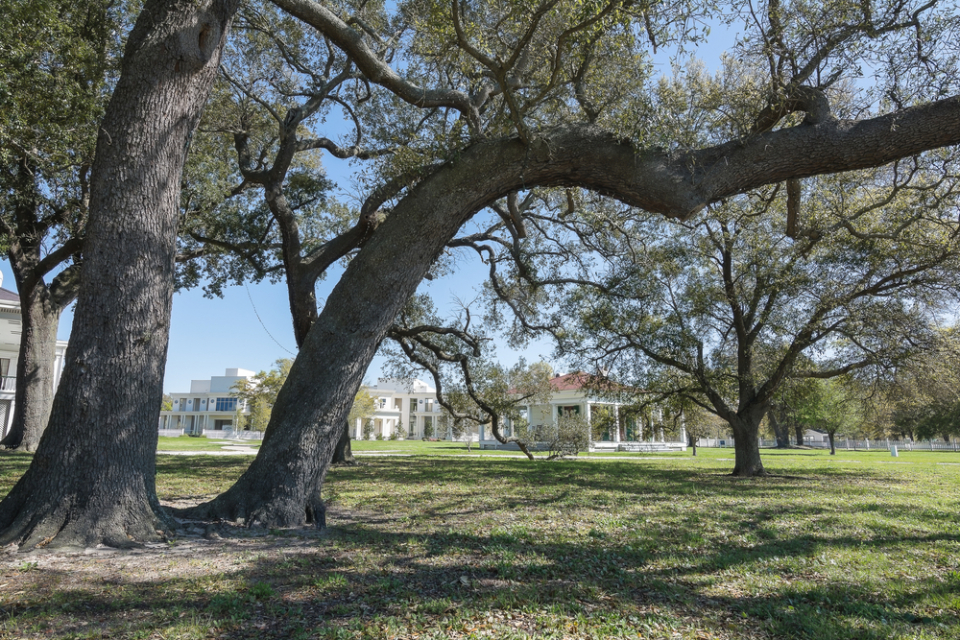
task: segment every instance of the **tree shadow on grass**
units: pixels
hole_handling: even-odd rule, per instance
[[[911,508],[905,516],[890,504],[901,495],[876,497],[890,474],[851,472],[845,475],[857,489],[856,498],[830,502],[844,476],[736,481],[703,470],[628,463],[529,465],[525,461],[383,460],[332,472],[325,490],[332,501],[329,533],[319,538],[294,530],[268,539],[187,540],[196,547],[178,556],[201,567],[165,580],[163,570],[179,546],[160,552],[146,570],[118,563],[75,586],[82,562],[68,569],[7,565],[1,582],[34,585],[0,603],[0,634],[27,637],[114,635],[247,638],[430,637],[578,637],[695,636],[702,631],[725,638],[884,638],[908,634],[942,638],[960,632],[960,572],[947,561],[960,542],[949,513],[938,507]],[[240,474],[250,461],[215,458],[162,460],[160,482],[179,496]],[[889,568],[915,553],[927,555],[906,577]],[[855,568],[835,565],[880,558],[876,571],[865,578]],[[224,554],[231,559],[208,571],[203,564]]]
[[[916,580],[909,589],[892,589],[888,583],[860,584],[842,580],[820,581],[775,575],[768,584],[758,584],[765,572],[755,571],[748,588],[718,589],[731,567],[761,564],[772,557],[809,556],[812,548],[855,546],[856,539],[799,540],[736,550],[718,549],[690,559],[689,566],[664,567],[663,561],[678,550],[604,544],[603,532],[577,541],[539,542],[537,533],[505,529],[486,534],[395,532],[365,522],[335,527],[328,535],[287,548],[263,548],[242,540],[196,547],[198,562],[207,554],[237,553],[247,546],[248,560],[198,576],[138,581],[117,568],[83,588],[59,587],[72,578],[70,570],[50,571],[31,595],[3,603],[0,628],[16,637],[109,635],[136,638],[157,630],[171,636],[236,638],[361,637],[466,637],[482,631],[498,637],[636,637],[638,632],[657,637],[706,631],[713,637],[827,638],[881,639],[913,632],[941,638],[960,628],[955,607],[960,578],[942,581],[930,576]],[[957,541],[957,536],[935,536],[905,541],[918,546]],[[884,540],[874,545],[881,552]]]

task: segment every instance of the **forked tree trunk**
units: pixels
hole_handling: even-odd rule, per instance
[[[50,415],[54,394],[57,331],[61,309],[53,305],[45,288],[41,285],[21,297],[22,332],[17,364],[14,414],[10,430],[0,443],[7,448],[31,452],[36,450]]]
[[[48,544],[63,546],[105,544],[118,547],[160,538],[163,513],[156,498],[154,481],[157,432],[171,306],[180,179],[187,146],[213,82],[226,33],[238,0],[147,0],[129,38],[119,80],[99,132],[96,156],[92,171],[90,208],[79,297],[65,368],[49,422],[30,468],[0,505],[0,544],[15,542],[26,548]]]

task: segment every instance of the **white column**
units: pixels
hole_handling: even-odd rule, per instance
[[[613,409],[614,417],[613,442],[617,443],[621,442],[620,428],[619,413],[619,405],[614,405]]]
[[[587,434],[588,436],[588,441],[591,446],[593,443],[593,432],[591,422],[591,406],[589,400],[584,402],[585,410],[585,416],[588,428]]]

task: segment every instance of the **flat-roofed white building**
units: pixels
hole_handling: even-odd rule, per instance
[[[206,431],[233,431],[234,417],[239,401],[232,389],[239,380],[248,380],[254,376],[255,372],[238,368],[226,369],[224,376],[215,376],[205,380],[192,380],[190,392],[171,393],[173,409],[160,412],[160,430],[171,436],[176,432],[198,436]],[[250,409],[243,407],[244,413],[248,413]]]

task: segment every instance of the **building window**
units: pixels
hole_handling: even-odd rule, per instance
[[[231,397],[218,397],[216,400],[216,411],[219,412],[235,411],[237,406],[237,398]]]

